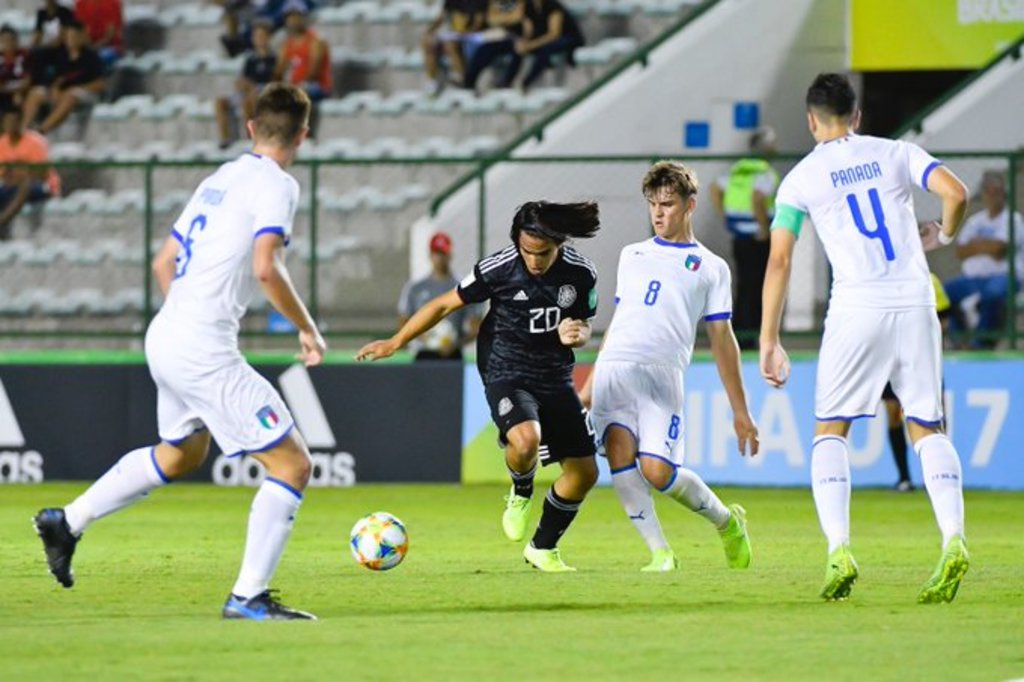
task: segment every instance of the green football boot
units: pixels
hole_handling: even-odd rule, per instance
[[[639,570],[643,572],[669,572],[679,569],[679,561],[670,548],[666,547],[652,552],[651,562]]]
[[[532,505],[532,498],[515,495],[514,486],[506,498],[506,507],[502,519],[502,524],[505,535],[512,541],[521,541],[525,536],[530,512]]]
[[[719,531],[726,557],[728,566],[735,569],[744,569],[750,566],[752,558],[752,553],[747,529],[745,508],[738,504],[733,504],[729,506],[730,518],[725,529]]]
[[[956,595],[961,581],[969,567],[969,557],[963,536],[955,536],[947,544],[938,565],[929,580],[923,585],[918,597],[918,603],[929,603],[952,602]]]
[[[821,590],[820,597],[830,601],[837,601],[844,600],[848,597],[859,574],[857,565],[851,553],[848,545],[841,545],[830,554],[826,568],[826,575],[825,582]]]
[[[572,572],[576,572],[576,568],[566,565],[560,556],[558,548],[548,549],[537,549],[530,543],[524,549],[523,554],[524,560],[535,568],[543,572],[553,573]]]

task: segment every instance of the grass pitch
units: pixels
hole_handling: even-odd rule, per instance
[[[529,569],[500,529],[503,487],[367,486],[310,490],[275,581],[286,603],[318,613],[320,623],[221,622],[218,613],[238,571],[251,490],[180,484],[154,493],[151,499],[91,527],[76,553],[76,587],[63,591],[49,575],[29,519],[39,507],[66,503],[84,487],[76,483],[2,488],[0,504],[0,680],[112,679],[473,680],[519,679],[564,680],[898,679],[1001,680],[1024,676],[1024,495],[968,492],[966,499],[972,567],[954,604],[917,606],[916,592],[940,555],[938,535],[926,495],[855,490],[853,501],[854,549],[862,574],[848,603],[822,603],[817,597],[826,557],[809,490],[720,489],[723,500],[746,505],[754,551],[754,567],[745,573],[726,569],[718,537],[705,522],[663,498],[658,509],[683,569],[663,576],[638,573],[648,556],[609,489],[596,490],[563,542],[563,554],[578,574],[545,575]],[[412,545],[405,563],[389,573],[373,573],[352,563],[346,537],[357,516],[376,510],[392,511],[408,525]]]

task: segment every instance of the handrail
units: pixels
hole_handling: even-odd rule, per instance
[[[899,139],[911,131],[920,134],[923,130],[923,125],[925,120],[976,81],[1008,57],[1012,57],[1015,61],[1021,58],[1024,47],[1024,36],[1022,36],[1013,43],[994,57],[982,67],[972,72],[962,80],[951,88],[938,99],[920,111],[916,113],[893,133],[893,139]]]
[[[479,168],[465,174],[437,196],[431,204],[430,215],[434,216],[445,202],[460,189],[474,180],[483,176],[490,167],[510,157],[519,146],[532,138],[542,141],[544,131],[548,126],[577,106],[626,70],[638,63],[645,68],[650,54],[691,23],[717,4],[720,0],[706,0],[674,23],[648,44],[640,48],[629,57],[610,69],[529,127],[515,138],[480,164]]]

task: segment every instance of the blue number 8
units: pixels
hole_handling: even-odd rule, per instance
[[[681,420],[678,415],[673,415],[670,422],[670,426],[668,430],[668,435],[669,439],[676,440],[679,436]]]
[[[193,233],[197,228],[200,232],[205,228],[207,221],[205,214],[199,214],[191,221],[187,234],[183,237],[178,237],[181,247],[175,261],[176,266],[175,279],[182,277],[186,274],[188,266],[193,256],[193,246],[194,242]]]
[[[859,232],[869,238],[881,240],[887,262],[888,261],[895,261],[895,255],[889,232],[886,225],[878,190],[874,188],[870,188],[868,194],[877,227],[874,231],[868,230],[855,195],[851,193],[846,198],[854,220]]]
[[[657,280],[652,280],[649,284],[649,286],[644,298],[645,305],[650,306],[654,305],[658,297],[661,286],[661,282]]]

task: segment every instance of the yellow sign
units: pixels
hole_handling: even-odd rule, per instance
[[[1024,35],[1024,0],[851,0],[851,68],[855,71],[867,71],[949,69],[977,69]]]

